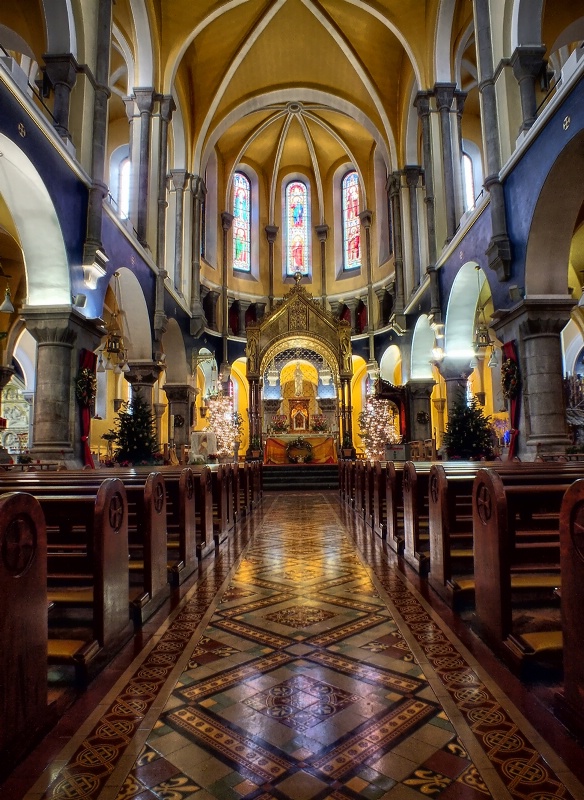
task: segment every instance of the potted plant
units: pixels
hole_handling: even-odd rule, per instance
[[[255,436],[251,438],[250,445],[250,449],[252,458],[256,459],[260,458],[261,454],[261,440],[259,436]]]
[[[353,454],[353,449],[350,432],[345,432],[342,443],[342,451],[343,457],[348,458],[352,458]]]

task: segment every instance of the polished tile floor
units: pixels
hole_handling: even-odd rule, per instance
[[[263,508],[220,552],[159,628],[129,654],[107,693],[97,698],[94,686],[64,723],[0,790],[2,797],[104,800],[279,799],[306,800],[364,798],[391,800],[452,800],[584,798],[584,787],[547,742],[571,742],[541,712],[534,727],[525,716],[534,698],[521,692],[521,711],[486,671],[492,659],[455,635],[384,546],[345,515],[334,492],[265,494]],[[40,771],[47,764],[32,787],[19,795],[33,769]],[[495,664],[509,689],[515,681]]]

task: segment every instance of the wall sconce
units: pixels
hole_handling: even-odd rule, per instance
[[[128,360],[128,353],[126,344],[124,340],[121,328],[118,322],[118,311],[121,307],[121,299],[119,296],[119,273],[115,272],[113,277],[115,281],[114,286],[114,295],[116,302],[116,307],[114,311],[110,322],[106,330],[106,340],[103,346],[99,350],[98,362],[96,372],[103,372],[107,370],[113,370],[114,374],[126,373],[130,371]]]

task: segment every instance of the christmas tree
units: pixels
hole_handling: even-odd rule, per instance
[[[232,397],[221,392],[209,398],[208,403],[207,417],[208,429],[214,432],[217,438],[218,456],[234,456],[235,441],[241,439],[243,419],[239,413],[234,411]]]
[[[493,459],[493,436],[489,417],[485,415],[475,396],[468,402],[463,388],[453,404],[443,441],[449,459]]]
[[[396,426],[396,416],[393,404],[386,400],[373,396],[367,398],[365,410],[360,413],[358,420],[360,428],[359,434],[364,444],[366,458],[371,461],[384,459],[385,454],[385,444],[398,442],[400,438]]]
[[[123,404],[115,423],[114,458],[119,463],[127,462],[132,464],[149,463],[154,463],[159,450],[156,438],[155,419],[149,407],[139,392],[135,392],[131,401]]]

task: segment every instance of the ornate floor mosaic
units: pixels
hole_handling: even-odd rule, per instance
[[[235,546],[204,576],[145,655],[76,743],[72,743],[49,787],[29,796],[69,800],[185,800],[189,799],[310,800],[370,798],[374,800],[485,800],[490,797],[522,800],[583,799],[584,788],[544,746],[448,630],[443,627],[379,545],[374,546],[343,521],[336,494],[312,492],[269,497],[251,543],[241,557]]]

